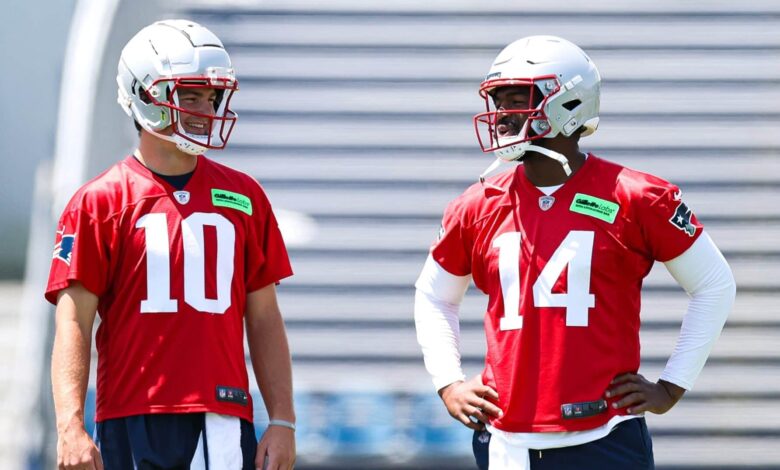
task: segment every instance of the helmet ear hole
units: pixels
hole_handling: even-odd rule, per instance
[[[134,95],[138,96],[141,101],[145,104],[149,104],[152,102],[147,92],[141,86],[140,82],[135,79],[134,78],[131,84],[130,89]]]
[[[137,92],[138,90],[138,94],[139,98],[143,103],[148,104],[152,103],[151,97],[149,95],[147,91],[139,86]]]
[[[569,111],[572,111],[582,103],[579,99],[574,99],[576,100],[569,101],[560,105]]]

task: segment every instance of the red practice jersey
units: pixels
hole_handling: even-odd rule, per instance
[[[252,402],[249,394],[243,342],[243,323],[247,294],[292,275],[286,250],[269,202],[255,179],[200,156],[195,171],[183,190],[178,191],[130,156],[81,188],[67,205],[59,223],[46,297],[53,304],[59,291],[75,280],[99,297],[98,313],[102,319],[95,338],[98,354],[96,420],[152,413],[214,412],[252,420]]]
[[[604,424],[613,416],[625,412],[611,408],[583,417],[578,404],[602,400],[611,380],[621,373],[638,371],[640,363],[640,289],[655,260],[668,261],[683,253],[701,233],[701,226],[683,203],[678,187],[653,176],[629,169],[590,155],[582,167],[560,188],[548,197],[527,180],[522,166],[488,180],[505,191],[476,183],[447,207],[439,240],[433,244],[432,255],[442,268],[456,276],[472,275],[475,285],[490,297],[484,322],[488,347],[482,381],[497,390],[504,415],[490,424],[506,432],[551,432],[588,430]]]

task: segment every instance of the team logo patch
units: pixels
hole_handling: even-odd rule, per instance
[[[669,220],[670,223],[680,230],[684,231],[688,236],[693,237],[696,231],[696,228],[690,221],[692,213],[685,203],[680,202],[673,215]]]
[[[60,237],[59,241],[55,244],[53,252],[53,259],[60,259],[68,265],[70,265],[72,252],[75,238],[75,234],[65,234],[64,230],[56,232]]]
[[[189,202],[190,198],[190,193],[187,191],[174,191],[173,195],[177,202],[182,205],[186,205]]]
[[[592,196],[580,193],[576,193],[570,207],[570,211],[593,217],[613,224],[616,217],[620,206],[616,203]]]
[[[212,202],[214,206],[226,207],[238,210],[244,212],[249,215],[252,215],[252,207],[251,200],[247,197],[241,194],[225,190],[217,189],[211,189],[212,198]]]
[[[538,201],[540,209],[544,211],[546,211],[550,209],[554,203],[555,202],[555,198],[553,196],[549,196],[545,195],[546,196],[541,196]]]

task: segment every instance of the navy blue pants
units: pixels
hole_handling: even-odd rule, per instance
[[[203,447],[206,462],[208,462],[208,443],[205,436],[205,413],[187,413],[185,414],[154,414],[133,416],[106,420],[96,424],[95,441],[99,448],[106,470],[188,470],[193,459],[201,434],[204,440]],[[257,444],[253,424],[241,419],[241,449],[243,457],[243,469],[253,470]]]
[[[655,469],[651,438],[644,418],[635,418],[620,423],[606,436],[595,441],[576,446],[541,450],[530,449],[531,470],[639,470],[650,470]],[[488,470],[490,434],[486,431],[476,431],[472,443],[477,465],[480,470]]]

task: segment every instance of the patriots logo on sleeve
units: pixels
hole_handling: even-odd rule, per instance
[[[673,215],[668,221],[680,230],[684,231],[688,236],[693,237],[696,231],[696,228],[690,221],[692,213],[685,203],[680,202]]]
[[[53,259],[60,259],[68,265],[71,263],[71,256],[74,244],[75,234],[65,234],[63,230],[57,232],[59,240],[55,244],[53,254]]]

